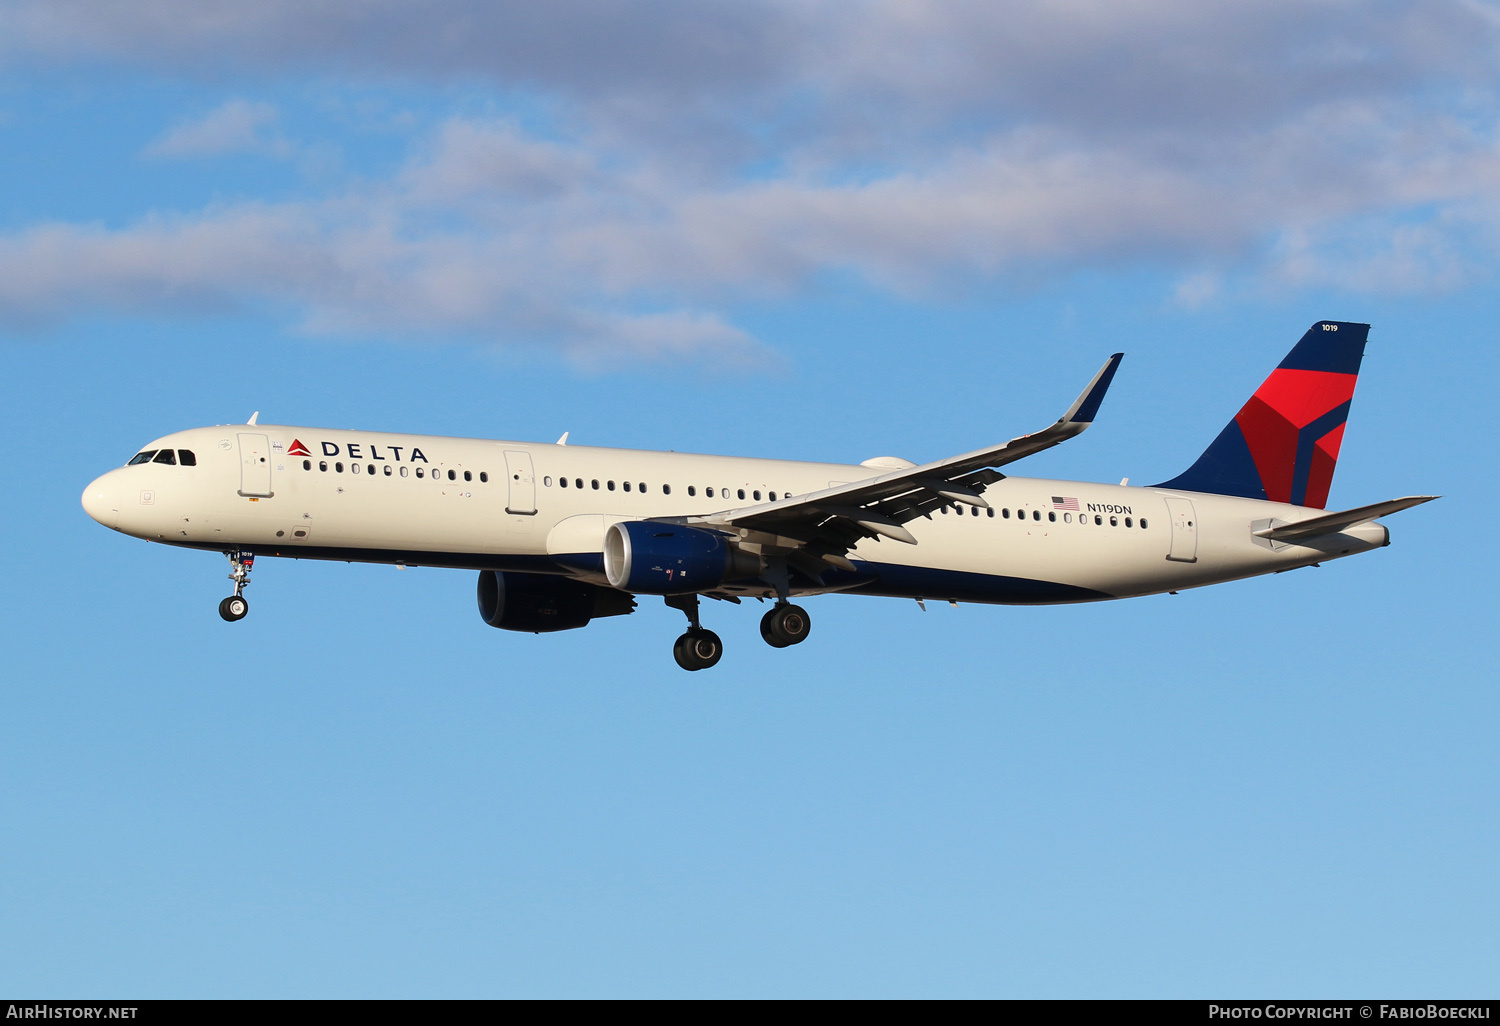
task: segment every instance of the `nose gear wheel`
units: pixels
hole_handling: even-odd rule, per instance
[[[255,556],[253,552],[245,551],[233,551],[224,553],[230,562],[231,570],[229,577],[235,584],[234,594],[222,600],[219,606],[219,614],[225,621],[235,622],[243,618],[248,612],[248,603],[242,594],[244,588],[248,586]]]

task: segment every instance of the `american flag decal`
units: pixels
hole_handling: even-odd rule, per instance
[[[1078,511],[1080,508],[1079,503],[1076,497],[1054,496],[1052,498],[1053,509],[1057,510]]]

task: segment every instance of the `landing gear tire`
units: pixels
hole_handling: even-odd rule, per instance
[[[677,639],[673,649],[673,654],[676,661],[684,670],[693,671],[709,668],[717,664],[723,653],[723,644],[718,635],[711,631],[702,628],[688,631]]]
[[[760,627],[763,639],[773,647],[782,648],[797,644],[805,640],[810,632],[810,619],[805,610],[795,604],[783,603],[775,606],[764,615]]]
[[[248,603],[246,599],[238,595],[224,598],[219,605],[219,614],[225,621],[234,622],[244,618],[248,611]]]

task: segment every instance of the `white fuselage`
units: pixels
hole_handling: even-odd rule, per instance
[[[187,547],[282,556],[563,574],[605,584],[595,561],[608,527],[622,520],[705,515],[868,478],[883,471],[865,466],[263,425],[239,425],[189,430],[163,437],[144,448],[192,451],[197,465],[146,463],[113,469],[89,485],[82,502],[92,517],[124,534]],[[1177,590],[1302,566],[1385,545],[1389,535],[1381,524],[1367,523],[1294,544],[1255,538],[1252,531],[1322,512],[1279,503],[1174,490],[1008,477],[983,492],[991,510],[960,506],[907,524],[918,544],[866,540],[848,554],[861,573],[829,576],[824,589],[958,601],[1045,603],[1123,597]],[[763,582],[724,590],[766,595]]]

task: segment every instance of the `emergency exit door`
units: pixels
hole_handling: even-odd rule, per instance
[[[270,449],[268,438],[265,434],[242,433],[238,434],[241,474],[239,496],[268,497],[272,496],[271,478]]]
[[[1170,549],[1166,558],[1170,560],[1191,563],[1196,561],[1197,534],[1195,509],[1191,500],[1175,497],[1169,497],[1165,500],[1168,508],[1170,529]]]
[[[532,460],[528,452],[505,451],[508,483],[508,500],[506,511],[512,514],[532,515],[536,513],[535,498],[535,481]]]

